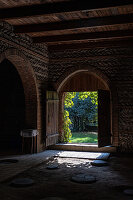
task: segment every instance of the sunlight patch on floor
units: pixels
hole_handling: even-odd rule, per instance
[[[104,160],[108,159],[108,158],[110,154],[108,153],[93,152],[83,152],[69,151],[59,151],[58,153],[57,151],[56,158],[57,156],[60,157],[73,158],[77,158],[92,159],[106,159]]]

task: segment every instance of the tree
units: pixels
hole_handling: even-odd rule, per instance
[[[79,92],[79,99],[82,100],[86,99],[86,98],[90,97],[92,103],[96,105],[97,107],[98,105],[98,93],[96,92]]]
[[[97,115],[98,101],[98,97],[97,92],[68,92],[65,94],[64,111],[64,128],[63,126],[64,134],[64,141],[69,141],[72,134],[71,135],[71,130],[74,131],[85,131],[86,127],[91,123],[97,122]]]
[[[65,108],[68,112],[69,110],[69,114],[72,124],[70,127],[73,132],[80,131],[85,131],[87,126],[89,126],[90,123],[93,123],[97,121],[97,105],[93,103],[92,102],[92,98],[91,100],[90,96],[86,96],[86,98],[83,98],[84,96],[81,97],[80,93],[76,93],[76,95],[73,99],[73,101],[74,105],[70,108],[71,107]]]

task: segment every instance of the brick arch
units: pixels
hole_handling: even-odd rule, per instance
[[[25,100],[25,128],[32,128],[36,129],[37,127],[37,89],[35,75],[33,71],[32,67],[26,56],[23,53],[16,49],[12,48],[7,50],[0,55],[0,63],[5,59],[9,60],[14,66],[18,72],[22,82],[24,90]]]
[[[62,121],[62,107],[63,107],[62,103],[62,99],[63,95],[62,96],[62,91],[61,91],[63,87],[71,77],[72,77],[78,73],[87,72],[90,74],[94,75],[97,78],[104,84],[106,89],[109,90],[110,90],[111,96],[111,120],[112,128],[113,140],[113,144],[114,146],[118,146],[119,145],[118,142],[118,103],[117,90],[115,86],[111,81],[102,71],[95,68],[91,66],[83,66],[79,65],[81,66],[72,67],[70,70],[66,70],[66,72],[62,75],[61,76],[57,81],[55,85],[55,87],[58,93],[59,93],[60,103],[59,121]],[[63,125],[59,124],[59,131],[62,132],[62,126]]]
[[[61,89],[70,78],[79,73],[86,72],[87,72],[97,78],[104,84],[106,89],[108,89],[112,86],[111,85],[109,78],[105,75],[99,70],[98,70],[93,67],[89,66],[88,67],[76,66],[78,67],[73,67],[69,70],[66,71],[58,80],[55,85],[57,91],[59,92]]]

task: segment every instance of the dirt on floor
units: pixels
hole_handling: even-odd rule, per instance
[[[126,195],[123,191],[128,188],[133,189],[133,157],[115,156],[111,156],[109,159],[109,166],[100,167],[92,166],[91,163],[92,160],[85,159],[69,158],[65,158],[55,157],[50,159],[50,160],[30,169],[7,181],[1,184],[0,185],[0,200],[37,200],[44,199],[47,197],[58,197],[63,198],[67,200],[133,200],[133,196]],[[11,181],[16,178],[31,178],[36,182],[32,186],[26,187],[15,187],[11,186]],[[71,177],[78,174],[84,174],[91,175],[96,178],[96,182],[92,183],[77,183],[72,181]],[[57,169],[47,169],[48,164],[58,164],[59,168]]]

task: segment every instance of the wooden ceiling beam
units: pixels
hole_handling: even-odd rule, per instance
[[[63,44],[65,43],[59,44],[60,43],[56,44],[48,44],[48,49],[50,52],[54,51],[58,51],[68,49],[78,49],[78,48],[82,49],[95,48],[112,47],[132,47],[133,45],[133,38],[122,38],[118,40],[108,40],[104,41],[104,40],[91,42],[85,41],[86,42],[81,42],[73,44],[74,43]]]
[[[94,39],[95,40],[101,38],[114,38],[116,37],[133,36],[133,30],[121,30],[119,31],[109,31],[101,32],[87,33],[77,34],[61,35],[50,36],[38,37],[34,37],[32,38],[34,43],[40,43],[44,42],[48,43],[52,42],[69,41],[80,40],[84,40],[88,39],[86,40],[92,39],[90,40]]]
[[[63,30],[72,29],[90,27],[98,27],[108,25],[122,24],[129,23],[133,23],[133,14],[129,14],[125,15],[111,16],[106,17],[94,18],[87,19],[73,20],[60,22],[52,23],[44,23],[36,24],[20,25],[14,26],[14,29],[15,33],[28,33],[41,32],[48,31]]]
[[[8,8],[0,9],[0,20],[11,19],[17,18],[21,18],[35,16],[52,14],[56,13],[69,12],[87,10],[89,10],[102,8],[120,6],[133,4],[131,2],[131,0],[106,0],[96,1],[98,0],[89,1],[89,3],[85,0],[70,0],[72,1],[65,2],[49,3],[45,4],[41,4],[26,6],[16,7],[12,8]]]

